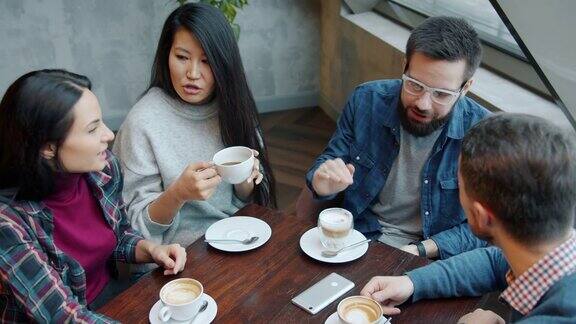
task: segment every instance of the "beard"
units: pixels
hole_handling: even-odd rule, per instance
[[[445,125],[447,121],[451,119],[453,112],[453,106],[450,111],[447,115],[443,117],[439,117],[435,114],[428,111],[424,111],[420,110],[417,106],[411,106],[407,108],[403,106],[402,102],[399,100],[397,107],[399,117],[402,127],[409,133],[417,137],[423,137],[427,136],[431,134]],[[422,123],[411,119],[408,116],[408,109],[413,109],[419,114],[423,116],[428,116],[432,115],[432,120],[426,123]]]

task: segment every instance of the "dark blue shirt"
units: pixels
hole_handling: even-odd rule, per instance
[[[344,191],[343,207],[350,211],[354,216],[355,228],[368,235],[378,233],[381,227],[376,216],[370,208],[375,202],[386,181],[393,163],[398,156],[400,144],[400,122],[397,110],[402,85],[401,80],[381,80],[366,83],[357,87],[350,97],[339,119],[336,131],[324,151],[309,170],[306,176],[307,185],[313,191],[312,182],[313,174],[322,163],[330,159],[341,158],[347,163],[351,163],[355,166],[354,183]],[[470,98],[462,97],[454,105],[451,119],[445,125],[421,171],[420,211],[423,225],[423,235],[425,239],[433,239],[439,248],[440,258],[445,258],[486,245],[474,236],[467,225],[466,218],[459,201],[457,175],[459,154],[462,140],[467,130],[490,113]],[[315,194],[316,199],[331,199],[335,196],[320,197]]]

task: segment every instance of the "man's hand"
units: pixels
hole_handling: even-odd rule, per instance
[[[372,278],[361,291],[361,295],[369,297],[381,303],[384,314],[389,315],[396,315],[401,312],[399,308],[395,307],[405,302],[414,292],[414,285],[408,276],[378,276]]]
[[[328,196],[340,192],[344,190],[353,183],[353,176],[355,169],[352,164],[345,164],[343,160],[339,158],[332,160],[328,160],[321,164],[319,168],[315,172],[313,176],[312,185],[316,193],[321,196]]]
[[[473,312],[465,315],[458,320],[457,324],[505,324],[505,321],[500,316],[493,312],[488,310],[477,309]]]

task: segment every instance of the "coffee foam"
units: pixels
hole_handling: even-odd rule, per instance
[[[352,226],[352,216],[348,211],[340,209],[335,208],[333,209],[329,209],[322,212],[319,218],[321,228],[331,231],[336,231],[336,232],[349,230]]]
[[[357,324],[370,323],[376,320],[378,314],[371,308],[367,305],[355,304],[357,305],[351,305],[345,312],[345,317],[344,315],[346,321],[353,324]]]
[[[354,324],[372,323],[377,322],[382,314],[382,311],[380,305],[372,299],[361,296],[354,296],[344,299],[338,306],[338,313],[341,319],[347,323]]]
[[[165,288],[162,296],[164,301],[174,305],[178,305],[187,303],[191,302],[197,298],[200,293],[200,289],[197,285],[189,283],[176,283]]]

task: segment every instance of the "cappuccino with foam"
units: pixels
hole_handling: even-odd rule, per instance
[[[175,305],[179,305],[188,303],[193,301],[199,296],[201,292],[201,288],[193,283],[188,282],[184,281],[185,282],[176,282],[166,288],[163,292],[162,299],[169,304]]]
[[[341,208],[330,208],[322,211],[319,216],[318,223],[318,227],[320,234],[320,239],[323,246],[330,250],[337,250],[345,246],[349,235],[353,227],[353,215],[348,211]]]
[[[370,298],[362,296],[352,296],[342,300],[337,307],[337,312],[339,317],[342,322],[352,324],[368,324],[379,323],[383,315],[383,311],[378,302]]]
[[[179,278],[171,281],[162,287],[159,294],[163,305],[159,311],[159,317],[164,323],[171,319],[176,320],[187,320],[195,316],[198,312],[202,303],[203,287],[199,281],[191,278]]]

